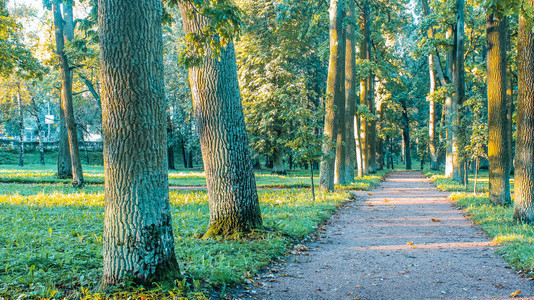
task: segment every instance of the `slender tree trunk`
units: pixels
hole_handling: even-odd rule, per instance
[[[478,156],[476,159],[475,171],[474,186],[474,194],[477,194],[477,190],[478,176],[480,160]]]
[[[54,15],[54,20],[57,56],[61,62],[60,69],[62,81],[61,104],[65,117],[66,129],[68,135],[69,147],[72,168],[73,186],[78,187],[84,187],[83,172],[79,152],[78,140],[76,126],[74,118],[72,99],[72,72],[70,68],[68,59],[64,51],[65,38],[68,40],[73,38],[73,25],[72,6],[63,4],[63,13],[66,18],[62,17],[58,1],[53,1],[52,7]]]
[[[507,141],[508,139],[507,147],[507,151],[509,160],[508,164],[509,170],[510,175],[514,170],[514,162],[513,139],[513,124],[514,102],[514,77],[512,71],[512,66],[511,59],[506,59],[508,65],[506,78],[507,86],[506,96],[507,106]],[[510,36],[510,29],[507,29],[507,48],[510,52],[510,57],[512,50]],[[509,23],[506,24],[510,27]]]
[[[354,125],[355,131],[354,135],[356,150],[356,158],[357,174],[359,178],[363,177],[364,174],[363,169],[363,159],[362,154],[363,156],[361,133],[361,125],[360,118],[357,114],[354,118]]]
[[[184,168],[188,169],[188,163],[186,153],[185,142],[183,138],[182,137],[181,141],[182,159],[183,157]]]
[[[377,121],[376,114],[377,116],[375,101],[375,76],[372,74],[369,79],[369,85],[370,87],[368,95],[369,97],[369,107],[370,111],[375,117],[369,121],[368,126],[368,136],[367,141],[369,144],[369,156],[370,160],[369,164],[370,168],[369,169],[370,173],[376,173],[377,169],[377,137],[378,139],[377,130]],[[369,40],[369,49],[371,49],[371,40]]]
[[[488,119],[489,137],[488,144],[489,166],[489,199],[493,204],[500,205],[511,203],[509,176],[509,168],[507,122],[507,113],[508,109],[507,105],[506,88],[506,18],[499,19],[493,14],[487,15],[487,70],[488,104]]]
[[[311,183],[312,195],[314,203],[316,202],[315,189],[314,182],[313,161],[310,161],[310,167],[311,179]]]
[[[174,150],[174,146],[172,145],[168,145],[168,169],[170,170],[174,170],[176,169],[174,159],[175,161]]]
[[[534,35],[531,30],[530,23],[521,15],[519,20],[518,43],[518,96],[517,119],[516,147],[515,162],[515,189],[514,212],[514,219],[530,223],[534,223],[534,122]],[[527,5],[534,6],[534,0],[529,0]]]
[[[448,95],[445,100],[446,134],[446,171],[445,173],[447,178],[453,178],[455,173],[454,157],[453,148],[453,138],[455,134],[456,122],[457,108],[456,101],[453,101],[452,95]],[[449,75],[449,77],[453,77],[453,70],[454,50],[447,52],[446,67],[447,72]],[[450,39],[453,35],[454,28],[449,28],[446,34],[446,38]]]
[[[238,81],[234,47],[233,43],[229,43],[221,52],[219,59],[213,59],[211,50],[208,50],[201,67],[190,67],[189,72],[190,83],[193,94],[193,104],[202,153],[204,168],[206,175],[210,212],[210,223],[207,233],[203,236],[207,238],[217,235],[229,235],[239,232],[245,232],[255,229],[262,228],[262,220],[251,157],[248,145],[248,139],[245,124]],[[194,10],[192,4],[187,2],[179,2],[180,10],[186,34],[202,34],[209,21]]]
[[[411,162],[412,164],[411,156],[410,135],[409,136],[410,128],[406,103],[403,101],[402,105],[403,109],[402,113],[403,121],[402,135],[404,147],[404,155],[406,168],[407,170],[411,170],[412,169]]]
[[[430,88],[429,113],[429,141],[430,163],[430,170],[438,170],[438,158],[436,130],[436,103],[433,98],[434,94],[436,90],[436,77],[434,69],[434,55],[430,53],[429,58],[429,66],[430,84]]]
[[[365,175],[373,172],[372,153],[373,134],[371,131],[372,121],[365,117],[361,117],[361,125],[360,132],[361,140],[362,168]],[[370,43],[371,45],[370,26],[370,13],[369,0],[364,0],[363,5],[363,9],[361,13],[361,26],[362,39],[360,47],[360,59],[371,61],[371,50]],[[367,77],[362,77],[360,84],[360,104],[367,107],[371,113],[373,111],[372,98],[373,91],[372,88],[372,75],[369,73]]]
[[[36,121],[38,132],[39,146],[40,160],[40,164],[44,165],[45,164],[44,153],[43,136],[42,125],[37,112],[34,116]]]
[[[154,282],[172,283],[180,278],[179,267],[175,256],[168,187],[167,143],[166,126],[166,108],[163,75],[163,48],[161,23],[162,5],[160,0],[138,0],[132,1],[98,0],[99,15],[98,19],[101,55],[102,101],[104,149],[105,191],[105,209],[103,243],[103,270],[102,287],[119,284],[126,276],[141,284],[150,285]]]
[[[17,92],[16,98],[19,116],[18,124],[19,126],[19,166],[24,166],[24,116],[23,111],[22,100],[20,94],[20,87],[19,85]]]
[[[356,22],[355,11],[355,5],[354,1],[348,1],[347,5],[346,16],[348,22],[345,28],[345,46],[346,50],[345,59],[345,98],[346,102],[345,109],[346,114],[345,119],[346,142],[345,147],[346,151],[345,160],[345,182],[350,183],[354,182],[356,163],[356,142],[355,135],[356,103],[357,99],[356,88],[357,83],[356,72],[356,28],[352,22]]]
[[[325,139],[322,148],[324,158],[322,160],[320,166],[320,190],[334,191],[335,152],[338,130],[338,122],[340,107],[335,108],[337,104],[341,103],[340,99],[345,97],[342,87],[342,73],[345,71],[344,66],[344,52],[343,27],[343,1],[339,0],[331,0],[329,9],[330,17],[330,53],[326,97],[325,105],[326,109],[325,123],[323,132]]]

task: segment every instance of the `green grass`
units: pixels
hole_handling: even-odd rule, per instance
[[[75,189],[62,183],[34,184],[5,184],[0,184],[0,298],[16,298],[23,294],[28,298],[80,298],[95,299],[102,296],[95,293],[102,271],[103,191],[103,186],[87,186],[82,189]],[[184,293],[185,282],[173,292],[185,296],[202,298],[198,291],[202,290],[224,294],[227,287],[246,282],[263,267],[287,252],[287,248],[308,236],[348,198],[348,193],[344,191],[328,194],[318,193],[317,203],[312,201],[310,189],[266,189],[258,191],[265,224],[269,231],[231,240],[199,240],[199,236],[206,231],[209,220],[209,211],[206,191],[171,191],[170,195],[177,254],[182,271],[192,283]],[[167,297],[172,298],[171,292],[136,290],[120,297],[129,297],[133,299]],[[265,177],[272,182],[284,184],[292,179],[301,180],[299,173],[271,178],[270,174],[259,174],[258,179]],[[361,179],[353,187],[364,189],[376,185],[381,179],[380,175]],[[100,168],[94,167],[85,170],[91,174],[99,174]],[[204,178],[198,174],[188,174],[192,178]],[[6,169],[0,174],[9,174]],[[45,171],[43,177],[50,176]],[[32,171],[29,167],[23,171]]]
[[[475,195],[471,193],[455,193],[449,197],[466,211],[475,223],[481,226],[482,229],[492,238],[494,243],[500,246],[498,251],[514,269],[522,272],[531,277],[534,276],[534,226],[514,221],[513,218],[513,208],[510,206],[496,206],[491,204],[486,194]]]
[[[521,223],[513,220],[513,208],[511,205],[501,206],[492,205],[488,198],[488,170],[480,171],[477,189],[483,193],[473,194],[474,175],[470,176],[470,182],[466,193],[464,186],[452,180],[447,178],[442,174],[436,171],[430,171],[426,170],[426,175],[431,178],[440,190],[454,192],[450,197],[460,207],[465,210],[472,220],[482,228],[492,240],[492,242],[499,246],[498,251],[515,270],[523,272],[527,276],[534,277],[534,225]],[[511,189],[513,193],[514,184],[513,175],[511,180]]]

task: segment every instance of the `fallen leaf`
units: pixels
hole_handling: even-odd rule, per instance
[[[518,290],[509,295],[509,297],[513,298],[518,296],[518,295],[522,293],[522,291],[518,289]]]
[[[322,291],[322,289],[320,288],[318,288],[317,291]]]
[[[410,241],[412,242],[408,242],[407,245],[413,245],[414,243],[414,241]]]
[[[434,222],[440,222],[440,220],[434,218],[430,219]]]
[[[353,295],[353,292],[350,292],[345,295],[349,296]]]
[[[371,195],[375,195],[372,193],[368,193],[368,195],[373,196]]]
[[[368,206],[373,207],[374,205],[370,203],[368,203]]]
[[[384,200],[385,203],[388,203],[391,202],[387,199]]]
[[[406,218],[404,218],[404,220],[409,220]]]

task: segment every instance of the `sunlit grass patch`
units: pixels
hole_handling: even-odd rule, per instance
[[[522,271],[531,276],[534,275],[534,226],[514,221],[513,218],[513,207],[509,206],[496,206],[491,204],[488,198],[487,194],[478,195],[463,193],[455,193],[450,198],[466,211],[476,224],[480,225],[483,230],[487,233],[494,243],[500,246],[498,251],[514,269]]]
[[[442,172],[438,171],[424,170],[425,175],[433,181],[438,189],[443,191],[458,192],[470,192],[474,191],[474,174],[470,174],[467,190],[464,185],[457,182],[452,179],[446,177]],[[487,192],[489,187],[488,170],[481,170],[478,175],[477,182],[477,192]],[[513,192],[514,186],[514,178],[512,174],[510,177],[510,187]]]

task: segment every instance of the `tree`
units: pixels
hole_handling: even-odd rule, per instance
[[[98,0],[99,15],[98,19],[101,53],[102,101],[105,183],[105,209],[103,243],[103,257],[104,261],[102,287],[116,285],[128,277],[141,284],[151,284],[158,281],[171,282],[180,277],[177,260],[175,256],[168,188],[166,133],[166,108],[163,75],[163,52],[161,23],[162,5],[160,0],[125,1],[121,0]]]
[[[489,198],[492,203],[500,205],[511,203],[509,178],[508,137],[507,131],[508,127],[507,120],[506,71],[506,17],[497,15],[498,12],[488,13],[487,20],[487,70],[488,102],[488,118],[489,138],[488,142],[489,162]]]
[[[237,20],[232,18],[235,8],[225,3],[226,11],[231,13],[225,17],[210,15],[210,12],[221,12],[211,7],[195,7],[193,3],[178,2],[187,39],[198,39],[207,38],[196,49],[198,56],[194,58],[196,64],[190,63],[189,68],[190,83],[192,91],[195,115],[201,145],[204,168],[206,175],[210,212],[210,224],[204,238],[220,235],[228,235],[262,228],[262,221],[248,141],[243,112],[237,74],[235,52],[232,37],[222,36],[211,30],[222,25],[212,25],[219,20]],[[216,48],[210,46],[216,43]],[[235,25],[229,24],[229,28]]]
[[[357,99],[356,90],[357,86],[356,69],[356,17],[355,4],[352,0],[348,2],[346,13],[347,24],[345,28],[345,41],[346,45],[345,64],[345,121],[344,127],[345,129],[346,141],[344,145],[345,159],[345,183],[350,183],[354,182],[356,162],[356,141],[359,137],[359,130],[358,126],[355,133],[355,124],[359,126],[359,121],[356,115],[356,103]]]
[[[72,6],[66,3],[62,4],[64,18],[63,18],[59,0],[54,0],[51,4],[54,20],[56,48],[56,52],[60,65],[60,69],[62,82],[61,103],[61,110],[64,115],[69,148],[70,157],[72,168],[73,186],[78,187],[84,187],[83,172],[79,153],[78,138],[78,134],[74,118],[72,94],[72,80],[73,76],[69,60],[65,52],[65,40],[69,41],[73,39],[74,33],[74,26]],[[57,170],[60,177],[65,174],[61,174],[63,170]],[[58,160],[62,160],[61,156]]]
[[[518,37],[518,96],[517,119],[516,153],[515,158],[516,164],[515,181],[514,219],[530,223],[534,223],[534,116],[534,34],[530,25],[533,18],[524,13],[520,15]],[[534,5],[534,0],[529,0],[524,4],[531,12]]]
[[[343,91],[344,85],[342,73],[345,71],[344,62],[344,53],[345,49],[343,35],[343,10],[344,4],[342,0],[331,0],[329,12],[330,14],[330,52],[326,98],[325,104],[326,112],[324,128],[324,132],[325,139],[322,147],[324,156],[320,165],[320,190],[334,191],[335,155],[335,148],[338,132],[340,103],[345,103],[342,100],[345,96]]]

